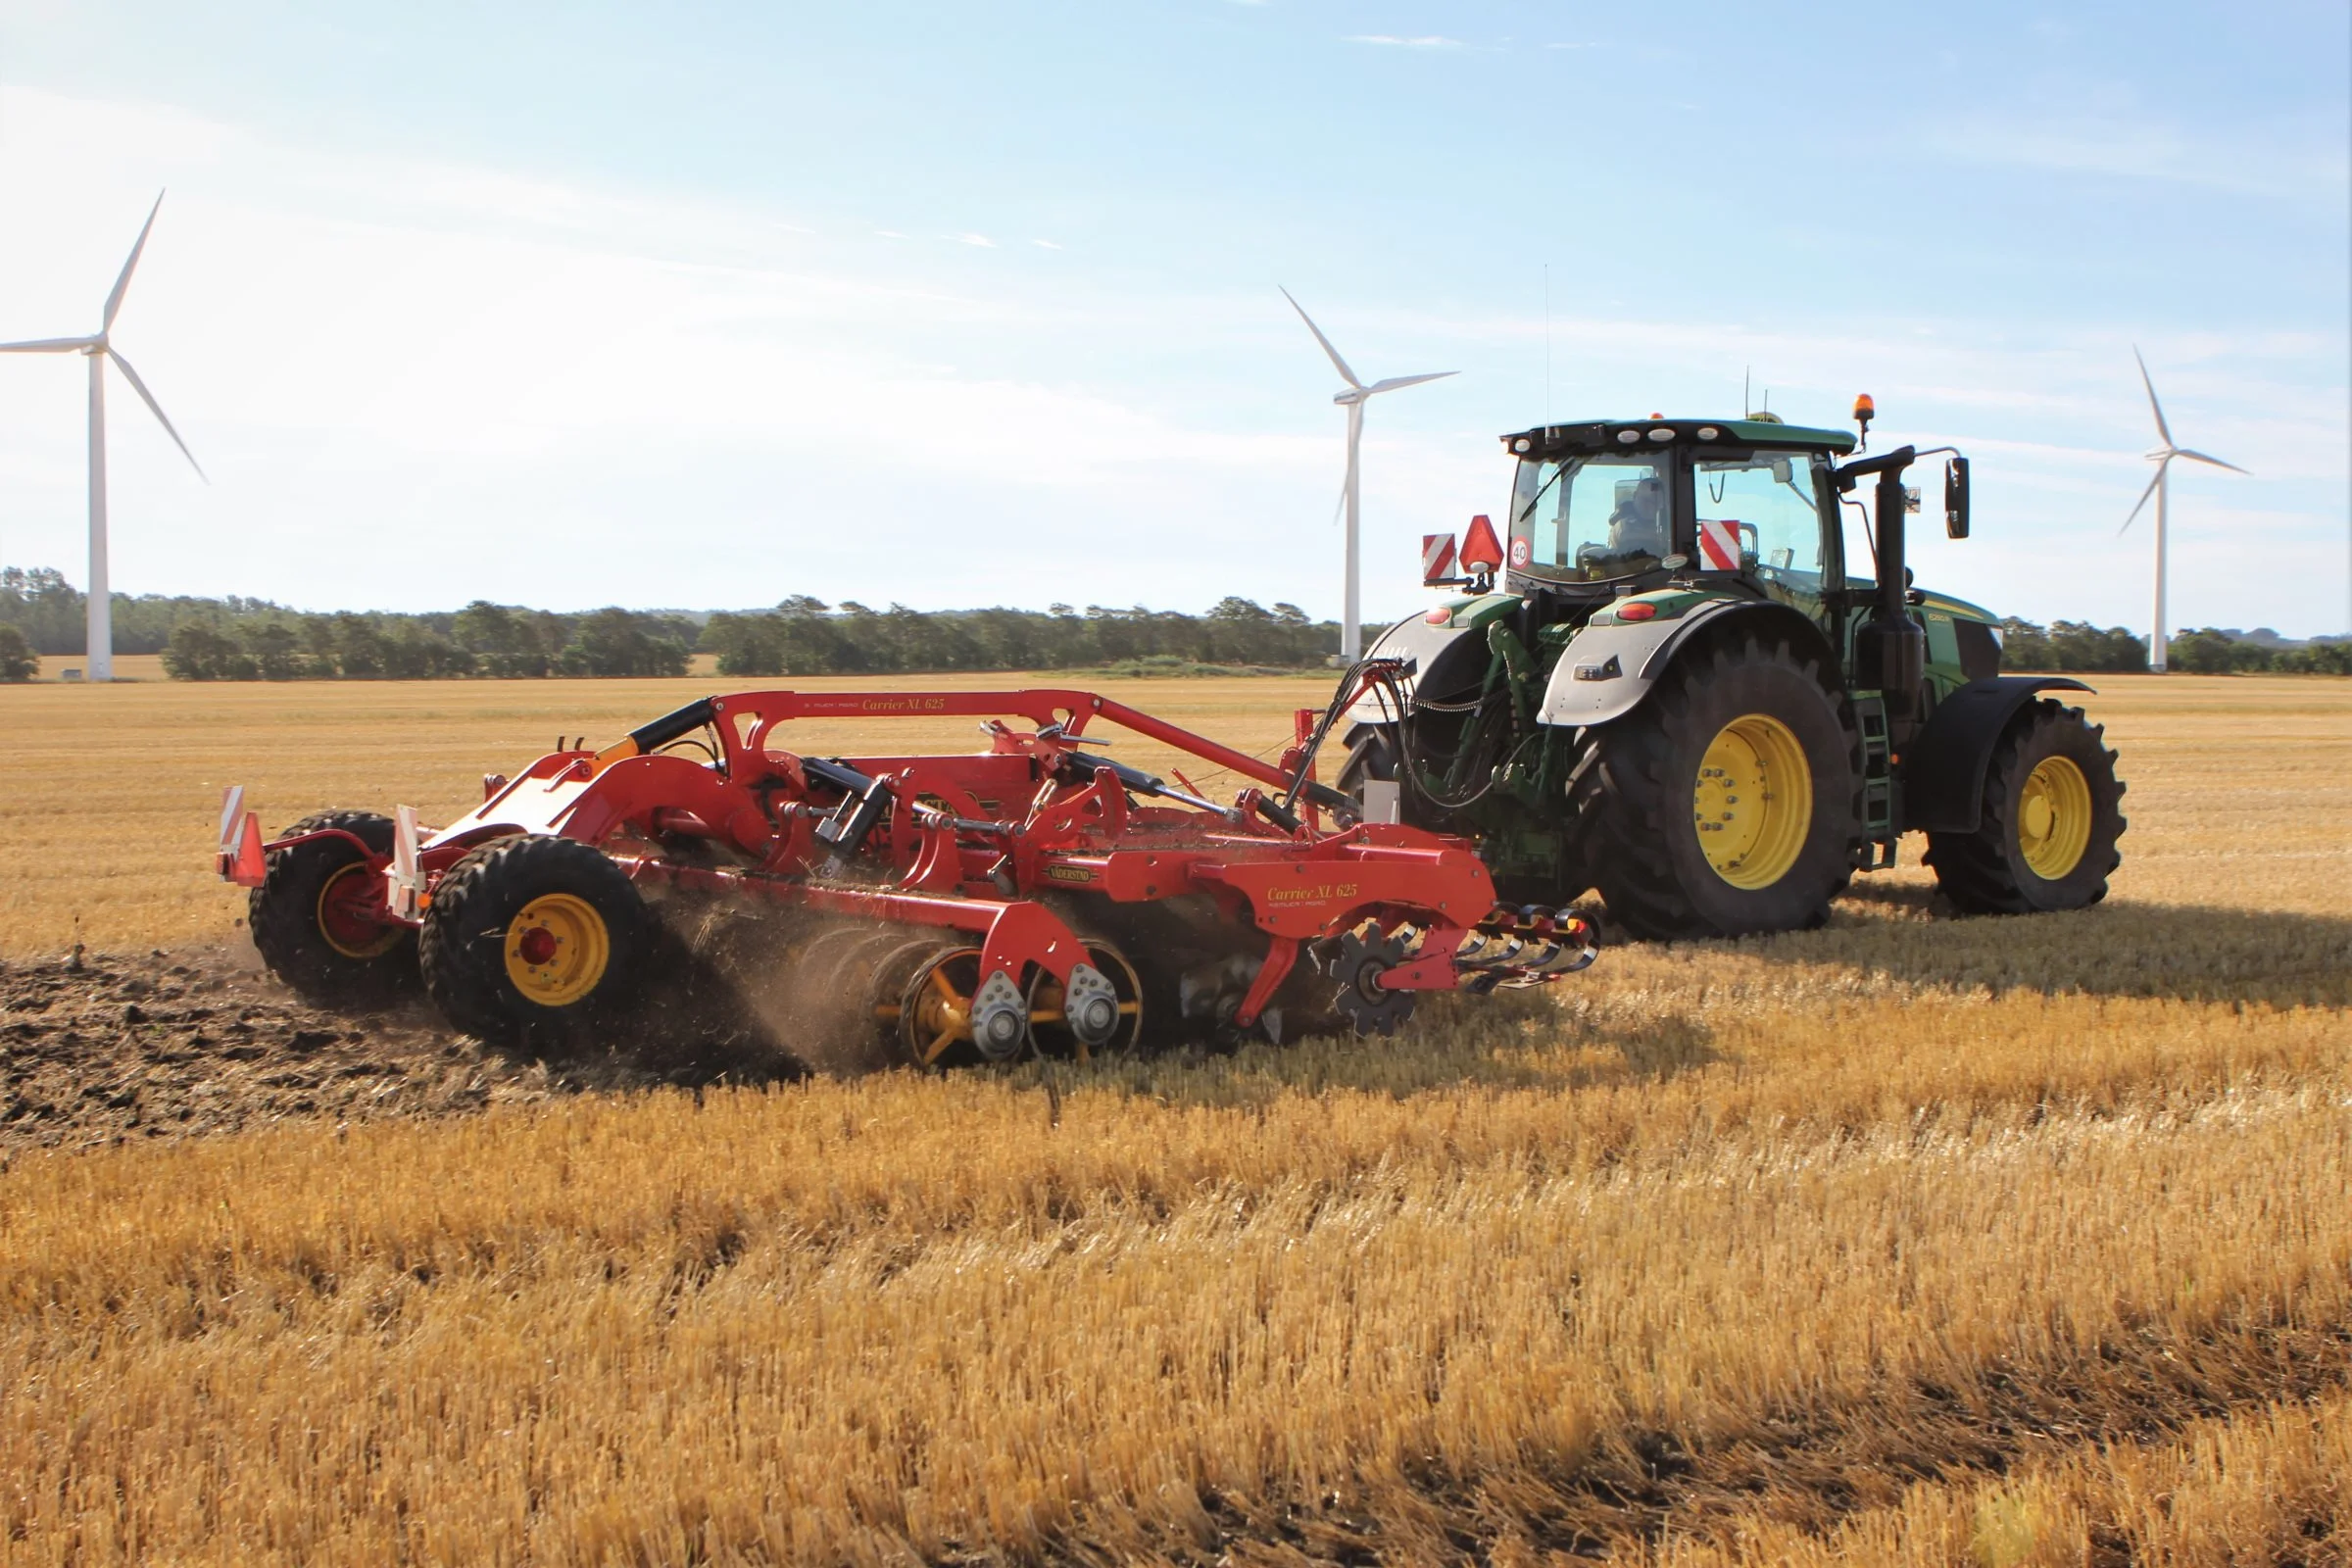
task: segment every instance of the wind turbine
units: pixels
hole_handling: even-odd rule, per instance
[[[108,568],[104,397],[104,364],[110,357],[129,384],[158,419],[202,479],[203,470],[130,363],[112,347],[110,333],[164,197],[161,193],[105,303],[100,330],[93,335],[0,344],[0,353],[80,353],[88,360],[88,578],[86,633],[86,679],[103,682],[112,679],[111,597]]]
[[[1372,396],[1459,373],[1451,370],[1384,379],[1368,386],[1361,382],[1332,343],[1286,289],[1281,290],[1317,340],[1348,386],[1332,399],[1348,411],[1347,466],[1342,499],[1346,514],[1345,577],[1342,658],[1351,665],[1361,655],[1359,541],[1359,455],[1364,404]]]
[[[2163,674],[2167,666],[2167,574],[2169,466],[2178,457],[2243,473],[2249,471],[2207,454],[2176,446],[2144,362],[2135,346],[2134,353],[2163,445],[2146,453],[2147,460],[2157,464],[2157,471],[2119,532],[2128,531],[2152,494],[2155,498],[2155,561],[2153,618],[2149,650],[2150,669]]]

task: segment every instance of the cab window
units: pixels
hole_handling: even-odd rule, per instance
[[[1603,581],[1654,568],[1672,551],[1669,477],[1665,462],[1631,456],[1597,455],[1555,460],[1524,460],[1519,466],[1511,509],[1509,559],[1512,569],[1554,580]]]
[[[1748,569],[1767,582],[1779,581],[1809,590],[1819,589],[1825,567],[1820,507],[1825,476],[1820,461],[1802,453],[1760,453],[1744,458],[1701,459],[1693,463],[1694,513],[1697,520],[1696,563],[1700,569]]]

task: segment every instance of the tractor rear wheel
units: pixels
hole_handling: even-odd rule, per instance
[[[370,869],[369,854],[389,855],[395,826],[390,818],[359,810],[316,814],[293,823],[281,837],[339,830],[367,845],[367,853],[345,836],[321,837],[269,854],[264,883],[249,894],[248,924],[256,948],[268,968],[307,1000],[327,1006],[358,1006],[381,1003],[416,984],[418,948],[414,930],[387,917],[384,881]]]
[[[2041,698],[2011,723],[1987,761],[1979,828],[1975,833],[1930,833],[1926,861],[1936,872],[1939,888],[1960,910],[1978,913],[2021,913],[2082,908],[2106,897],[2109,876],[2121,861],[2116,843],[2128,824],[2119,808],[2125,785],[2115,774],[2116,754],[2104,747],[2103,728],[2089,723],[2081,710]]]
[[[1614,920],[1637,935],[1651,939],[1715,938],[1820,926],[1847,872],[1853,818],[1852,745],[1815,662],[1784,642],[1749,639],[1688,654],[1636,712],[1597,729],[1598,760],[1584,783],[1597,816],[1587,839],[1592,874]]]
[[[553,1050],[581,1043],[595,1026],[609,1020],[634,998],[657,935],[651,913],[619,865],[591,846],[550,835],[514,835],[475,849],[452,865],[435,884],[419,939],[420,967],[427,992],[454,1027],[486,1040]]]

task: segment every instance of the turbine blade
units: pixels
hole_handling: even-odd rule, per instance
[[[209,485],[209,479],[152,394],[129,363],[121,354],[110,349],[108,353],[115,365],[162,424],[200,477]]]
[[[1348,479],[1344,476],[1333,514],[1326,527],[1336,527],[1345,512],[1348,492]]]
[[[2165,466],[2171,461],[2169,457],[2158,465],[2157,474],[2143,492],[2119,531],[2119,537],[2128,530],[2153,495],[2162,479]]]
[[[31,340],[0,344],[0,353],[51,353],[79,351],[93,345],[97,339],[86,337]]]
[[[1447,377],[1460,372],[1447,371],[1388,378],[1365,389],[1367,396]]]
[[[1363,384],[1330,341],[1294,297],[1289,295],[1287,288],[1281,290],[1323,348],[1345,381],[1352,388],[1363,389]]]
[[[2172,448],[2175,444],[2142,357],[2134,345],[2134,354],[2151,405],[2157,426],[2167,448]]]
[[[102,332],[111,329],[163,200],[163,192],[159,191],[159,196],[106,302],[102,319]]]
[[[2192,460],[2251,476],[2250,471],[2230,463],[2190,449],[2176,449],[2176,456]]]

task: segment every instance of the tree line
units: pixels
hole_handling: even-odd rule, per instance
[[[2045,627],[2014,618],[2001,622],[2004,670],[2070,673],[2143,672],[2149,668],[2148,643],[2123,627],[2102,629],[2084,622],[2058,620]],[[2282,673],[2352,675],[2352,639],[2317,640],[2286,648],[2210,628],[2182,631],[2168,641],[2168,667],[2180,672],[2200,674],[2278,672]]]
[[[610,608],[570,614],[476,601],[457,611],[421,612],[306,612],[260,599],[115,595],[113,603],[116,653],[160,655],[167,675],[185,680],[392,679],[684,675],[697,653],[714,655],[719,673],[734,676],[1121,666],[1175,669],[1200,665],[1287,668],[1319,666],[1339,643],[1337,622],[1312,620],[1298,607],[1228,597],[1202,614],[1104,607],[918,612],[897,604],[880,612],[852,600],[837,606],[796,595],[773,609],[707,614]],[[29,679],[39,656],[83,653],[85,597],[53,568],[0,570],[0,679]]]
[[[1054,604],[1043,612],[999,608],[933,612],[793,596],[772,609],[702,614],[618,609],[566,613],[476,601],[460,610],[417,613],[302,612],[260,599],[115,595],[116,652],[159,655],[170,677],[190,680],[385,679],[684,675],[695,654],[713,655],[719,674],[735,677],[1073,668],[1181,671],[1193,667],[1310,668],[1322,665],[1339,643],[1336,622],[1310,619],[1298,607],[1228,597],[1202,613]],[[0,680],[25,680],[37,671],[36,656],[83,652],[84,597],[52,568],[0,570]],[[2011,618],[2002,622],[2004,668],[2029,671],[2130,672],[2147,669],[2147,643],[2127,629],[2060,619],[2046,626]],[[2182,633],[2169,645],[2172,667],[2189,673],[2278,672],[2352,674],[2352,640],[2283,647],[2204,628]]]

